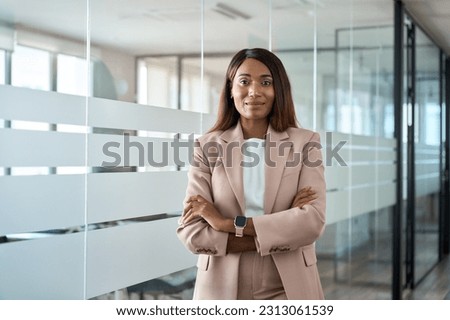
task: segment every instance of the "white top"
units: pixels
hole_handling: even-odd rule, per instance
[[[251,138],[244,141],[242,148],[243,181],[245,204],[245,217],[251,217],[264,214],[264,200],[265,178],[265,170],[264,172],[265,164],[265,140],[256,138]]]

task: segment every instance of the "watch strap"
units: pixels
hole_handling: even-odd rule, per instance
[[[238,237],[243,237],[243,235],[244,227],[235,227],[235,236]]]

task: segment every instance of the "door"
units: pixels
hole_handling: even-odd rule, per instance
[[[440,50],[413,22],[405,23],[406,32],[405,95],[405,104],[406,110],[404,122],[406,137],[405,153],[406,159],[406,184],[406,201],[404,214],[405,265],[404,269],[405,275],[404,287],[413,289],[439,261],[440,221],[442,162],[442,118],[441,85]]]

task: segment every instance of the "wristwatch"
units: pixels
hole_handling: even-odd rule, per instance
[[[244,216],[236,216],[234,220],[234,224],[236,229],[235,232],[235,236],[238,237],[243,237],[243,231],[247,223],[247,218]]]

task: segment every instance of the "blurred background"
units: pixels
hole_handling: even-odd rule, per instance
[[[207,131],[214,121],[228,63],[235,52],[243,48],[261,47],[274,51],[284,63],[292,85],[295,107],[301,126],[321,133],[327,178],[327,223],[325,235],[316,243],[321,278],[327,299],[404,299],[448,253],[449,242],[447,109],[449,96],[450,10],[448,1],[336,0],[112,0],[60,1],[2,0],[0,4],[0,262],[0,299],[192,299],[196,257],[186,251],[175,235],[187,181],[187,165],[181,165],[173,159],[189,159],[187,149],[176,155],[170,144],[174,138],[189,143],[189,135],[197,136]],[[442,299],[448,287],[433,290],[427,298]],[[120,166],[103,165],[118,158]],[[337,149],[343,162],[331,156]]]

